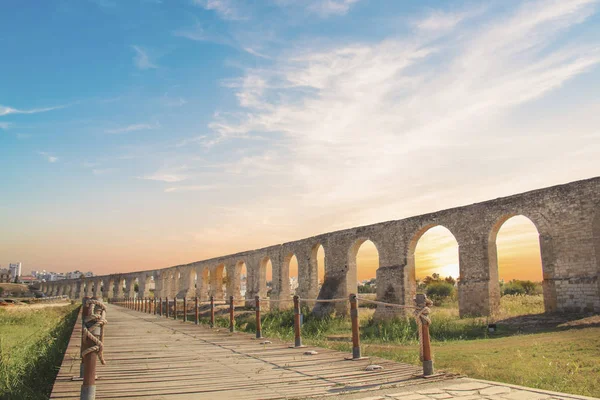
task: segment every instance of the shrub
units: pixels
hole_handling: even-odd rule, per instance
[[[427,296],[431,298],[434,302],[438,302],[442,300],[446,299],[450,297],[454,294],[455,289],[453,285],[449,283],[444,281],[439,281],[441,282],[436,282],[432,283],[427,286],[426,291]]]

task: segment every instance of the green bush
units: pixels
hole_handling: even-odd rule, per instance
[[[426,293],[428,297],[435,301],[434,302],[443,300],[453,296],[455,289],[453,285],[447,282],[443,281],[435,282],[428,285],[426,289]]]
[[[537,295],[542,294],[542,287],[540,283],[533,282],[529,280],[518,280],[514,279],[505,284],[501,285],[501,295]]]

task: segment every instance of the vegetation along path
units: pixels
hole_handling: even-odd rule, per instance
[[[255,339],[248,333],[230,333],[225,329],[214,329],[137,312],[109,304],[105,343],[105,356],[108,365],[98,367],[97,399],[139,398],[154,399],[208,399],[221,398],[266,399],[335,397],[365,399],[375,394],[381,398],[398,398],[410,394],[410,398],[435,399],[458,396],[483,399],[493,395],[500,399],[579,398],[576,396],[544,392],[487,382],[468,380],[445,374],[429,379],[420,378],[421,367],[375,358],[357,361],[344,361],[347,353],[315,347],[298,349],[290,348],[284,342],[273,339],[271,343]],[[70,379],[79,372],[80,329],[76,327],[52,393],[51,399],[78,399],[81,383]],[[366,367],[373,364],[383,366],[382,370],[366,371]],[[312,350],[319,354],[304,355]]]

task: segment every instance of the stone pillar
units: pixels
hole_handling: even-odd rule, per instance
[[[221,265],[215,268],[211,268],[210,281],[211,293],[216,300],[224,300],[224,293],[222,285],[223,276],[223,272],[224,266]]]
[[[137,276],[138,282],[138,295],[140,298],[144,298],[149,297],[150,274],[148,275],[144,274],[140,274]]]
[[[123,299],[125,294],[123,286],[123,278],[119,277],[119,278],[115,280],[115,284],[114,297],[116,299]]]
[[[357,283],[349,281],[348,274],[349,270],[347,260],[350,247],[353,240],[351,238],[343,237],[339,238],[331,237],[324,246],[325,255],[327,262],[327,270],[325,280],[318,295],[318,299],[346,298],[349,294],[348,287],[353,287]],[[314,306],[313,311],[316,315],[325,315],[329,314],[335,310],[338,314],[347,315],[349,312],[349,303],[318,303]]]
[[[136,297],[135,290],[135,277],[127,277],[125,280],[125,290],[123,296],[123,297],[128,298],[132,298]]]
[[[181,292],[182,297],[191,298],[195,297],[196,291],[195,283],[196,276],[196,272],[194,267],[185,267],[181,272],[182,277]]]
[[[207,301],[210,295],[209,292],[209,272],[208,267],[204,266],[196,267],[197,280],[196,285],[196,293],[199,297],[201,301]]]
[[[461,317],[470,316],[488,316],[493,314],[498,308],[500,299],[498,283],[497,269],[491,272],[488,249],[488,241],[485,234],[478,234],[475,232],[467,232],[466,234],[460,235],[455,235],[459,245],[459,253],[460,279],[458,283],[459,311]]]

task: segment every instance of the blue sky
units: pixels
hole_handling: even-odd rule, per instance
[[[393,219],[598,175],[600,108],[600,19],[596,0],[524,1],[476,1],[290,0],[239,1],[233,0],[105,0],[49,1],[41,2],[7,1],[0,8],[0,182],[0,219],[5,227],[0,235],[0,265],[19,259],[32,268],[69,270],[84,264],[103,271],[155,268],[291,240],[335,229]]]

